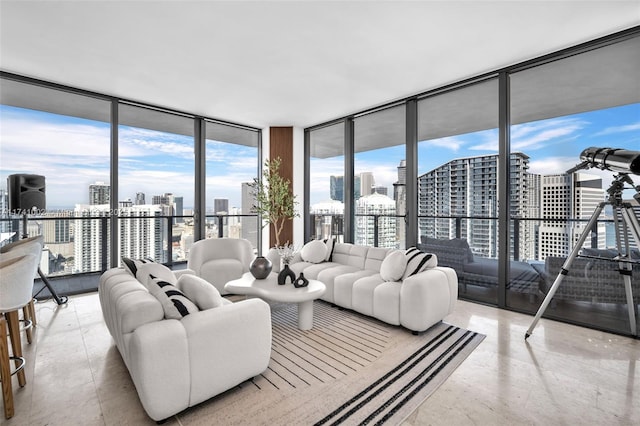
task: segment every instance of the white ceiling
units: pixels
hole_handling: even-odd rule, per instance
[[[640,1],[349,1],[117,1],[0,1],[0,69],[6,71],[137,101],[257,127],[280,126],[305,127],[464,79],[616,32],[640,24]]]

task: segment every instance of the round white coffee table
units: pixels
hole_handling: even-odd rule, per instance
[[[326,290],[326,286],[320,281],[308,279],[309,285],[305,287],[295,288],[292,284],[278,285],[277,280],[277,274],[272,272],[266,279],[255,279],[251,273],[247,272],[239,279],[230,281],[224,285],[226,290],[231,293],[250,296],[254,296],[276,302],[291,303],[297,303],[298,307],[298,328],[301,330],[308,330],[312,328],[313,324],[313,301],[321,297]]]

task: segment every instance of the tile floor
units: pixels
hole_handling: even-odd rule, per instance
[[[405,425],[505,425],[528,424],[551,425],[640,425],[640,340],[610,334],[542,319],[526,344],[523,337],[533,317],[460,300],[454,314],[446,318],[446,322],[486,334],[486,339],[435,393],[405,421]],[[0,419],[0,425],[123,425],[154,424],[143,411],[125,367],[103,323],[97,293],[72,297],[67,305],[59,307],[51,300],[36,304],[39,325],[33,345],[24,345],[27,359],[27,386],[21,389],[13,379],[16,413],[12,420]],[[178,416],[167,421],[166,425],[185,425]],[[248,419],[245,424],[256,424],[259,419]]]

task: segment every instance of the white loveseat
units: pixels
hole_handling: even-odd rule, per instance
[[[165,319],[165,312],[161,303],[141,282],[121,268],[114,268],[105,272],[101,277],[99,285],[99,296],[105,322],[128,369],[144,409],[153,420],[160,421],[231,388],[263,372],[267,367],[270,359],[272,334],[269,304],[259,299],[254,299],[233,303],[221,298],[221,306],[190,313],[181,319]]]
[[[458,281],[456,273],[452,268],[434,266],[400,281],[385,281],[381,275],[381,267],[385,258],[395,250],[362,246],[347,243],[336,243],[330,259],[314,263],[303,260],[304,247],[302,253],[297,253],[289,266],[298,276],[302,271],[306,278],[319,280],[325,284],[327,288],[321,299],[339,306],[373,317],[390,324],[402,326],[416,333],[426,330],[449,314],[453,312],[458,294]]]

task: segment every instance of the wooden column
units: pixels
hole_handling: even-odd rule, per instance
[[[280,156],[281,162],[280,173],[282,177],[287,178],[293,185],[293,127],[270,127],[270,160]],[[280,236],[281,244],[285,244],[286,242],[293,243],[293,223],[290,219],[284,226]],[[275,235],[273,225],[270,225],[270,247],[275,246]]]

